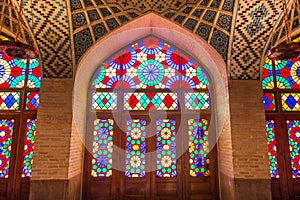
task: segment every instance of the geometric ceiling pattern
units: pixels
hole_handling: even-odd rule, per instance
[[[272,1],[252,0],[241,0],[240,3],[236,21],[234,33],[234,37],[232,49],[230,69],[230,79],[240,80],[249,79],[255,80],[260,78],[260,61],[262,54],[262,52],[268,39],[274,25],[272,23],[274,14],[278,17],[278,11]]]
[[[161,16],[178,24],[202,38],[208,42],[222,57],[227,64],[228,54],[228,48],[230,41],[231,27],[233,19],[234,0],[205,0],[201,1],[195,0],[177,1],[165,0],[154,0],[150,1],[132,0],[70,0],[71,10],[72,26],[74,38],[74,58],[77,63],[86,50],[94,44],[98,40],[117,28],[129,22],[138,17],[150,12],[153,12]]]
[[[169,20],[190,31],[210,44],[220,55],[228,66],[230,79],[239,80],[249,79],[256,80],[260,78],[260,65],[268,40],[272,38],[273,44],[285,37],[285,32],[281,22],[275,32],[274,37],[270,37],[274,21],[273,16],[281,18],[281,9],[279,5],[273,5],[273,0],[182,0],[79,0],[24,0],[24,14],[34,36],[42,57],[43,69],[43,76],[47,78],[72,78],[74,68],[72,62],[76,65],[84,53],[99,40],[118,28],[127,23],[150,12],[153,12]],[[16,20],[16,10],[7,5],[9,0],[0,0],[0,13],[4,28],[15,34]],[[299,29],[299,13],[296,9],[292,13],[293,18],[291,26],[293,30]],[[30,29],[22,28],[20,37],[33,45],[30,35]],[[10,0],[15,2],[20,2],[20,0]]]
[[[68,19],[66,2],[59,0],[24,0],[23,7],[24,5],[24,12],[27,19],[35,36],[43,62],[43,77],[48,78],[70,78],[73,76],[73,72],[71,52],[71,44]]]
[[[270,48],[270,44],[275,44],[286,36],[283,21],[282,8],[282,4],[280,1],[240,0],[235,26],[233,43],[231,53],[230,74],[230,78],[234,80],[248,80],[246,79],[256,80],[260,79],[260,67],[262,60],[264,61],[266,50]],[[299,23],[299,17],[298,13],[300,8],[299,6],[295,7],[295,0],[291,0],[288,5],[290,13],[289,17],[292,31],[294,31],[300,28]],[[279,25],[275,27],[275,37],[272,36],[274,24],[276,24],[276,21],[280,21]],[[267,46],[268,40],[272,40],[272,42]]]

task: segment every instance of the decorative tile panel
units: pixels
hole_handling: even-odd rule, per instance
[[[237,16],[234,33],[233,38],[234,36],[231,53],[230,76],[231,79],[249,79],[256,80],[260,78],[260,69],[261,55],[263,50],[265,46],[266,41],[271,33],[271,29],[273,26],[272,22],[274,13],[277,17],[279,15],[278,10],[278,6],[274,6],[273,1],[249,0],[241,0],[239,3],[239,8],[237,12]]]
[[[37,41],[43,62],[43,77],[48,78],[70,78],[73,74],[73,70],[71,56],[71,45],[68,19],[66,2],[61,0],[45,0],[41,1],[35,0],[25,0],[23,6],[24,4],[24,12],[28,22],[29,23]],[[76,1],[71,0],[71,9],[78,9],[83,6]],[[76,28],[80,27],[85,22],[79,22],[77,23],[73,23]],[[73,16],[75,20],[79,20],[78,15],[77,17]]]
[[[153,12],[170,20],[201,37],[214,47],[224,60],[226,62],[227,60],[228,48],[233,17],[233,9],[234,1],[222,0],[212,0],[198,1],[194,0],[190,1],[164,1],[157,0],[149,1],[107,0],[103,1],[95,0],[91,0],[87,1],[83,0],[76,0],[71,1],[72,23],[73,31],[75,36],[73,41],[75,61],[78,63],[79,60],[89,47],[97,41],[114,30],[138,17],[150,12]],[[84,34],[89,38],[87,45],[80,41],[82,37],[77,35],[84,30]],[[84,17],[78,23],[78,15]],[[80,13],[85,13],[84,15]]]
[[[32,7],[29,0],[25,0],[24,5],[24,12],[29,24],[33,24],[31,27],[34,33],[42,55],[44,69],[43,72],[44,77],[53,78],[70,78],[73,74],[71,49],[70,34],[70,27],[74,33],[72,44],[74,54],[73,58],[77,64],[84,53],[98,40],[102,38],[114,30],[138,17],[150,12],[154,12],[178,24],[188,30],[194,33],[205,40],[214,47],[224,60],[230,67],[230,75],[231,79],[259,79],[260,60],[264,54],[265,44],[268,39],[274,40],[274,44],[279,41],[284,39],[286,34],[283,27],[283,23],[279,23],[278,27],[274,37],[269,37],[271,33],[273,15],[282,17],[279,13],[279,5],[274,6],[272,1],[248,0],[240,0],[238,7],[233,0],[172,1],[162,0],[145,1],[111,0],[69,0],[70,10],[70,25],[68,23],[67,9],[66,2],[61,0],[56,0],[52,1],[48,0],[42,1],[32,0]],[[4,27],[16,33],[16,12],[7,5],[6,1],[1,2],[0,13],[2,12]],[[294,17],[291,23],[293,32],[298,29],[300,25],[299,16],[296,9],[291,12]],[[20,32],[22,37],[29,43],[33,43],[28,30],[26,28]],[[236,20],[234,33],[231,33],[232,22]],[[237,10],[237,20],[234,19],[236,8]],[[232,50],[227,48],[232,41]],[[85,38],[88,42],[81,42]],[[230,62],[226,62],[231,58]]]

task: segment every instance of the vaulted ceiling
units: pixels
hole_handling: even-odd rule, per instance
[[[286,34],[282,17],[282,10],[279,0],[179,0],[172,1],[168,0],[50,0],[24,0],[24,19],[21,37],[31,45],[35,40],[40,50],[43,63],[43,75],[47,78],[72,78],[74,74],[74,68],[85,52],[100,39],[127,23],[148,13],[153,12],[160,16],[169,20],[202,38],[216,50],[227,64],[230,78],[235,80],[248,79],[256,80],[260,78],[260,67],[266,50],[270,45],[283,40]],[[9,6],[9,0],[0,0],[0,11],[4,29],[16,33],[16,16],[15,7]],[[300,33],[299,0],[290,0],[289,6],[291,6],[290,22],[293,33]],[[14,6],[21,0],[12,0]],[[34,34],[34,39],[29,35],[30,31]],[[276,29],[272,29],[276,23]]]

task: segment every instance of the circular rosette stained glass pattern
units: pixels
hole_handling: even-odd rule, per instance
[[[270,174],[272,178],[279,178],[278,161],[277,149],[275,133],[275,129],[274,120],[266,120],[266,130],[268,146],[268,154],[270,169]]]
[[[201,67],[197,66],[197,64],[192,60],[185,55],[182,55],[181,60],[182,72],[181,70],[182,80],[182,87],[185,88],[191,88],[204,89],[208,89],[209,85],[208,77]]]
[[[124,52],[124,53],[122,57],[122,69],[127,69],[133,66],[134,66],[134,65],[137,61],[137,53],[133,47],[131,47],[127,48]]]
[[[158,40],[157,38],[153,37],[149,36],[151,37],[148,37],[139,42],[138,41],[138,46],[140,50],[144,53],[148,55],[154,55],[160,53],[163,48],[165,44],[164,43],[164,42]]]
[[[113,127],[114,121],[111,119],[95,119],[94,122],[93,143],[92,153],[93,157],[92,162],[92,166],[91,175],[94,177],[108,177],[112,175],[112,164],[113,142]]]
[[[41,68],[37,59],[33,59],[29,61],[28,78],[27,86],[30,88],[40,88],[41,76]]]
[[[26,61],[22,60],[15,60],[6,55],[2,54],[0,54],[0,87],[3,88],[21,88],[24,86],[26,67]]]
[[[156,121],[157,130],[156,135],[156,145],[157,161],[156,159],[157,167],[156,176],[159,177],[176,177],[177,175],[176,164],[176,143],[175,139],[176,133],[175,127],[176,129],[176,124],[175,120],[171,119],[161,119]]]
[[[209,81],[206,73],[191,59],[187,56],[183,55],[182,51],[181,51],[161,40],[152,36],[150,36],[135,43],[121,51],[111,59],[108,60],[105,64],[100,66],[96,73],[92,82],[93,88],[116,88],[120,86],[124,88],[131,88],[135,89],[146,88],[157,88],[161,89],[172,88],[186,88],[209,89]]]
[[[273,89],[274,87],[274,82],[272,66],[272,61],[267,58],[266,59],[266,60],[262,69],[262,88],[265,89]]]
[[[190,169],[190,175],[193,176],[206,176],[210,175],[209,164],[210,161],[208,157],[209,150],[208,135],[208,121],[205,119],[189,119],[188,122],[189,147],[190,159],[189,157]]]
[[[300,56],[297,58],[293,59],[286,61],[287,60],[277,61],[275,62],[276,78],[277,83],[277,87],[281,89],[300,89]]]
[[[146,121],[142,119],[135,119],[133,120],[127,120],[126,124],[127,128],[126,137],[126,150],[125,171],[125,176],[128,177],[144,177],[145,175],[145,166],[146,162],[145,158],[146,148],[146,143],[145,141],[146,133],[145,131]]]
[[[289,139],[289,145],[291,162],[292,170],[292,174],[293,178],[300,178],[300,121],[298,120],[287,120],[287,124]]]
[[[14,120],[12,119],[6,119],[8,120],[3,119],[1,120],[0,121],[0,178],[8,178],[9,169],[10,163],[11,147],[12,141],[12,137],[14,129]]]
[[[118,56],[116,56],[109,60],[108,61],[99,67],[94,76],[92,83],[92,88],[116,88],[120,86],[120,76],[121,64],[120,57]]]
[[[162,65],[162,64],[157,61],[153,60],[147,60],[140,65],[137,71],[138,79],[145,85],[149,86],[153,86],[157,85],[161,82],[164,77],[164,69]]]
[[[23,161],[22,166],[22,177],[31,177],[32,167],[33,161],[34,145],[36,130],[36,120],[32,119],[28,119],[27,121],[26,128],[26,133],[24,143]]]

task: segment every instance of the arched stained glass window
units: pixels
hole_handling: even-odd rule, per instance
[[[273,195],[279,194],[284,195],[279,198],[284,198],[289,192],[284,185],[291,184],[300,186],[299,181],[300,175],[300,164],[299,160],[300,156],[300,126],[299,122],[300,118],[300,55],[296,59],[272,61],[267,58],[262,70],[262,85],[264,92],[263,98],[266,117],[266,131],[268,146],[268,153],[270,168],[270,172],[273,183],[272,184]],[[289,188],[293,193],[298,192],[292,188]],[[294,40],[299,40],[300,37]]]
[[[13,194],[18,198],[28,198],[29,190],[23,188],[29,184],[29,178],[31,177],[33,160],[34,144],[36,129],[36,115],[39,104],[41,73],[41,69],[38,60],[34,59],[30,60],[22,60],[14,59],[5,54],[0,54],[0,179],[4,184],[0,185],[0,190],[5,191],[7,195]],[[3,40],[12,40],[8,37],[1,34],[0,39]],[[13,188],[9,184],[14,182],[15,184]],[[15,191],[17,187],[23,192]],[[16,159],[11,159],[15,157]]]
[[[109,134],[113,135],[110,140],[106,138],[98,139],[102,131],[98,123],[94,123],[93,148],[91,156],[88,160],[88,173],[93,176],[85,177],[92,184],[96,180],[104,184],[108,181],[114,182],[114,176],[124,177],[125,189],[136,182],[142,181],[171,184],[166,178],[177,181],[178,173],[188,173],[190,177],[210,176],[210,167],[208,133],[208,128],[211,112],[211,104],[209,88],[210,84],[208,77],[202,67],[182,51],[153,36],[147,36],[118,52],[98,67],[91,82],[90,92],[91,98],[89,105],[91,113],[95,113],[99,122],[104,116],[112,120]],[[123,175],[111,168],[112,162],[121,163],[124,167]],[[120,160],[119,156],[114,154],[114,146],[124,150],[124,160]],[[183,137],[189,138],[189,141],[178,137],[179,126],[183,126],[183,130],[187,130]],[[185,140],[188,156],[179,157],[180,150],[184,145]],[[151,172],[147,171],[150,166],[158,179],[148,180]],[[113,154],[110,158],[116,156],[116,160],[108,159],[108,155],[103,153],[105,151]],[[150,157],[146,154],[155,152],[155,157]],[[113,143],[113,147],[104,146],[111,142]],[[154,119],[150,119],[149,111],[153,114]],[[119,116],[120,120],[113,120],[114,116]],[[93,179],[97,177],[103,177],[104,179]],[[92,190],[92,185],[86,191]],[[102,191],[103,195],[109,191]],[[131,115],[130,120],[126,114]],[[201,110],[201,118],[198,117]],[[162,115],[162,111],[167,115]],[[183,160],[178,162],[178,158]],[[129,193],[134,192],[130,189]]]

